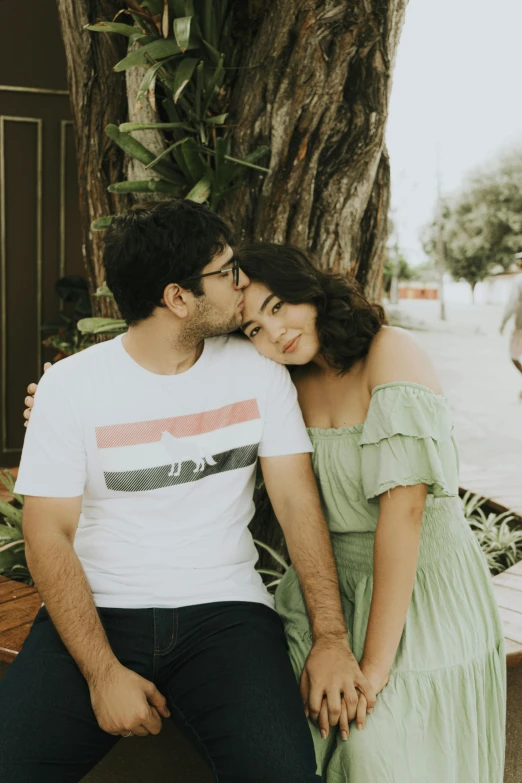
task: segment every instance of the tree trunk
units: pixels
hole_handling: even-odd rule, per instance
[[[241,237],[298,244],[316,253],[324,269],[342,273],[354,272],[370,298],[379,298],[387,230],[390,182],[389,163],[384,141],[393,64],[404,17],[406,0],[351,0],[339,3],[328,0],[287,0],[283,3],[252,2],[247,5],[256,18],[246,17],[246,5],[237,0],[234,9],[238,16],[236,35],[242,49],[241,65],[232,92],[232,124],[238,125],[234,131],[235,154],[240,157],[265,143],[270,149],[270,172],[266,177],[252,176],[248,184],[232,195],[221,211]]]
[[[350,0],[339,4],[324,0],[291,0],[270,4],[257,0],[248,4],[249,17],[241,0],[236,0],[234,9],[238,17],[235,36],[241,47],[240,70],[233,86],[231,119],[234,126],[234,154],[239,158],[263,144],[270,148],[270,173],[265,176],[252,175],[248,183],[229,198],[220,211],[241,238],[294,243],[315,253],[323,268],[344,274],[354,272],[369,298],[377,300],[381,293],[390,193],[389,161],[384,140],[393,65],[405,12],[406,0]],[[282,532],[274,517],[263,489],[256,493],[256,515],[251,525],[252,534],[278,551],[286,552]],[[267,553],[261,552],[261,564],[275,566]]]
[[[83,243],[82,252],[89,281],[94,292],[103,282],[104,277],[102,268],[103,232],[92,232],[91,221],[123,210],[127,199],[106,192],[109,184],[123,179],[123,154],[105,134],[106,124],[124,122],[127,113],[125,75],[113,73],[113,65],[126,54],[127,40],[121,36],[112,36],[84,31],[84,25],[112,18],[122,7],[116,0],[56,0],[66,55],[71,107],[75,132],[78,170],[80,207]],[[103,297],[93,297],[93,308],[96,316],[118,316],[114,300]]]

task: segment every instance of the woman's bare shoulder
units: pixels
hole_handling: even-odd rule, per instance
[[[442,390],[435,367],[428,353],[416,338],[407,330],[397,327],[383,326],[374,338],[371,345],[366,364],[370,387],[374,388],[382,384],[401,381],[421,384],[431,389],[437,394],[441,394]]]

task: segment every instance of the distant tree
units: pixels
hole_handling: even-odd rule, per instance
[[[464,279],[470,284],[473,295],[476,284],[485,278],[493,266],[498,265],[508,269],[513,262],[514,253],[522,251],[522,147],[504,153],[491,163],[475,171],[468,179],[459,193],[445,205],[443,216],[444,245],[447,268],[455,279]],[[421,239],[426,254],[433,259],[435,255],[436,221],[434,220],[423,232]]]
[[[462,199],[457,205],[447,220],[444,227],[444,236],[447,268],[455,280],[464,280],[470,284],[473,302],[476,284],[486,278],[493,264],[491,257],[491,248],[484,235],[488,217],[485,205],[473,203],[466,199]]]
[[[398,260],[398,268],[397,275],[399,281],[406,280],[414,279],[414,271],[402,254],[399,251]],[[389,293],[393,274],[394,261],[388,253],[383,270],[383,289],[385,293]]]

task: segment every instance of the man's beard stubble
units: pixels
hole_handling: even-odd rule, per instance
[[[220,314],[216,307],[209,303],[208,298],[204,295],[196,298],[197,306],[197,312],[188,324],[184,328],[179,337],[179,344],[184,347],[194,347],[199,344],[202,340],[236,331],[240,327],[242,319],[240,311],[237,310],[232,316],[228,316],[228,320],[220,318]]]

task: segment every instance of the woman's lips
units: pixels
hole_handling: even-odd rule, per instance
[[[297,349],[300,339],[301,335],[299,335],[291,341],[285,345],[284,350],[283,348],[283,353],[292,353]]]

